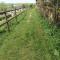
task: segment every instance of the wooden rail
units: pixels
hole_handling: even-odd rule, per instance
[[[9,10],[1,11],[0,14],[3,14],[7,12],[13,11],[21,9],[20,7],[19,9],[15,9]]]

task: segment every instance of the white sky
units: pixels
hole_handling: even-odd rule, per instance
[[[36,3],[36,0],[0,0],[0,2],[11,3]]]

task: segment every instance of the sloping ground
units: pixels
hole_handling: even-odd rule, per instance
[[[17,25],[14,29],[14,31],[13,31],[6,36],[4,37],[6,38],[2,38],[0,39],[4,40],[2,45],[0,47],[0,60],[58,60],[59,59],[59,55],[58,54],[54,55],[54,51],[55,49],[54,44],[55,42],[53,37],[52,36],[48,36],[48,35],[44,29],[42,22],[44,20],[42,18],[36,10],[37,9],[33,9],[28,11],[27,12],[27,13],[24,19],[24,20],[21,21],[20,24]],[[44,25],[46,23],[45,21]]]

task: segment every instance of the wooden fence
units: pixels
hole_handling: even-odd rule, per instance
[[[6,23],[8,31],[10,31],[9,21],[10,21],[15,18],[17,23],[17,17],[23,13],[24,13],[24,9],[21,13],[20,11],[18,15],[16,11],[20,9],[15,9],[13,10],[4,11],[0,12],[0,15],[4,14],[5,16],[5,21],[4,22],[0,24],[0,27],[4,26]],[[12,12],[10,11],[14,11],[14,16],[9,18],[7,18],[7,12]]]

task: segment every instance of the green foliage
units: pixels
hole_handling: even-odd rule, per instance
[[[6,17],[1,16],[0,17],[0,21],[1,21]]]
[[[29,3],[31,4],[26,3],[25,4],[21,4],[22,7],[25,8],[31,8],[35,6],[36,5]]]
[[[7,5],[6,4],[2,2],[1,4],[0,2],[0,10],[3,11],[7,9]]]

